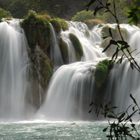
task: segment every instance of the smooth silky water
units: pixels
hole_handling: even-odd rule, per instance
[[[27,50],[28,45],[23,31],[20,26],[19,21],[13,20],[8,23],[4,22],[0,23],[0,67],[1,65],[0,74],[0,140],[32,140],[36,139],[43,140],[105,140],[106,134],[101,131],[107,126],[107,122],[99,121],[98,122],[94,121],[95,113],[93,112],[89,115],[89,105],[93,99],[94,100],[97,95],[95,89],[94,73],[97,63],[102,60],[111,57],[106,53],[102,53],[103,48],[101,46],[102,41],[101,32],[102,27],[96,26],[90,31],[85,24],[81,23],[69,22],[69,30],[61,33],[60,35],[64,40],[68,47],[69,60],[69,64],[63,65],[62,57],[59,49],[56,34],[52,25],[51,25],[51,35],[52,39],[51,46],[52,44],[51,57],[55,64],[54,73],[51,79],[48,90],[46,92],[46,98],[43,104],[36,112],[32,112],[31,108],[26,101],[26,93],[28,81],[27,75],[27,67],[29,63],[28,59]],[[137,71],[131,69],[126,60],[120,65],[115,65],[109,76],[109,80],[103,99],[111,100],[113,105],[119,106],[119,110],[125,110],[130,103],[129,97],[129,93],[132,92],[140,103],[140,97],[138,94],[140,90],[139,85],[140,81],[139,74]],[[127,40],[133,49],[139,49],[140,30],[137,26],[121,25],[121,27],[127,30]],[[83,56],[79,62],[77,62],[75,49],[69,38],[69,33],[73,33],[80,40],[83,50]],[[137,61],[139,62],[137,55],[135,53]],[[108,25],[113,27],[116,25]]]

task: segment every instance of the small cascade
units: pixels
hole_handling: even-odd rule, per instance
[[[63,60],[61,54],[61,53],[58,42],[56,34],[53,26],[51,25],[53,24],[50,24],[51,32],[51,59],[53,60],[55,68],[57,68],[63,64]]]
[[[27,46],[25,36],[23,31],[20,27],[19,22],[18,20],[11,20],[13,21],[9,21],[9,23],[5,22],[1,22],[0,25],[0,120],[3,119],[23,119],[25,116],[25,102],[26,86],[27,82],[26,77],[26,66],[28,62],[27,52],[26,47]]]
[[[43,111],[44,112],[47,119],[54,120],[65,120],[69,119],[69,120],[73,119],[75,120],[80,118],[80,120],[87,119],[86,111],[89,109],[89,102],[92,101],[94,88],[94,81],[93,72],[92,72],[95,68],[96,67],[92,63],[76,62],[78,63],[74,63],[60,67],[53,76],[49,89],[48,88],[47,98],[43,106],[39,112],[40,115]],[[89,114],[89,118],[91,117]]]
[[[102,39],[101,38],[100,31],[101,29],[95,26],[96,27],[91,30],[89,30],[86,24],[78,22],[69,22],[69,30],[61,33],[63,38],[67,43],[68,44],[70,44],[67,46],[71,46],[69,48],[70,56],[71,56],[73,55],[73,57],[73,59],[71,58],[69,59],[72,60],[78,61],[76,60],[75,59],[74,60],[75,56],[74,54],[76,53],[72,50],[74,50],[74,48],[69,38],[69,34],[71,33],[75,35],[79,40],[81,44],[83,49],[84,55],[82,59],[82,61],[91,61],[96,60],[101,57],[105,57],[105,56],[102,52],[102,48],[99,47],[101,44]],[[73,62],[75,62],[73,61],[71,61]]]
[[[140,90],[139,84],[140,86],[140,73],[135,69],[133,70],[130,66],[130,64],[126,61],[125,61],[121,64],[116,64],[112,70],[109,77],[107,86],[106,90],[104,94],[105,94],[106,98],[108,98],[108,100],[110,100],[113,106],[117,106],[119,108],[117,109],[119,112],[127,109],[127,107],[133,103],[131,99],[130,98],[130,94],[131,94],[135,97],[139,104],[140,102],[140,98],[139,94]]]
[[[67,42],[69,49],[69,59],[74,63],[66,65],[61,66],[54,74],[51,80],[47,93],[46,99],[44,103],[36,115],[46,119],[57,120],[88,120],[93,119],[95,115],[89,115],[88,110],[89,112],[89,105],[93,100],[97,103],[103,103],[110,101],[113,105],[118,106],[120,111],[125,110],[130,104],[130,96],[129,98],[130,93],[134,94],[136,98],[140,101],[140,97],[138,94],[140,89],[139,87],[140,81],[140,77],[139,79],[140,73],[136,70],[132,70],[129,63],[125,59],[122,64],[115,64],[108,77],[105,87],[102,91],[97,90],[95,83],[94,75],[97,63],[102,60],[111,58],[106,53],[102,53],[103,48],[101,46],[102,41],[101,36],[101,31],[105,25],[102,25],[102,27],[96,26],[90,31],[85,24],[81,23],[69,22],[69,30],[61,33],[62,38]],[[137,26],[124,25],[126,24],[120,26],[125,29],[123,34],[126,34],[125,38],[131,46],[130,50],[135,50],[135,49],[139,50],[139,42],[138,44],[140,38],[139,34],[140,30]],[[84,54],[80,62],[74,62],[75,51],[73,46],[69,38],[70,33],[74,34],[78,38],[81,43]],[[117,26],[108,24],[114,29]],[[137,56],[135,56],[138,63],[140,62]],[[73,57],[71,54],[74,53]]]
[[[69,38],[69,31],[64,31],[66,32],[61,32],[61,36],[66,43],[67,43],[68,51],[68,59],[69,63],[76,62],[77,61],[76,56],[75,50],[72,44],[72,43]]]

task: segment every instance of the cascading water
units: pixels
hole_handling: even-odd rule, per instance
[[[102,102],[107,101],[111,101],[113,105],[117,106],[122,110],[127,108],[130,104],[129,95],[130,93],[137,94],[139,93],[139,82],[140,84],[139,72],[131,69],[130,64],[126,61],[119,65],[115,64],[109,75],[106,87],[102,93],[97,92],[95,85],[94,72],[96,68],[97,63],[102,60],[109,58],[106,53],[102,53],[103,48],[101,48],[102,39],[101,38],[101,31],[103,27],[96,26],[90,31],[85,24],[81,23],[75,23],[71,22],[69,25],[69,30],[61,33],[62,38],[67,42],[70,51],[69,55],[69,59],[73,62],[75,55],[70,55],[75,53],[73,49],[73,46],[69,38],[69,34],[72,33],[79,39],[82,45],[83,50],[84,54],[81,61],[84,62],[77,62],[60,67],[54,74],[50,83],[47,93],[46,100],[38,112],[37,116],[40,116],[49,119],[58,120],[56,119],[63,120],[73,120],[77,119],[79,120],[88,119],[88,120],[93,118],[93,114],[90,116],[88,112],[90,102],[93,101],[97,102],[100,101]],[[121,29],[122,28],[126,29],[127,33],[126,39],[131,46],[132,51],[139,48],[139,39],[140,29],[135,26],[125,25],[121,25]],[[138,94],[136,97],[140,100],[140,96]],[[108,25],[113,27],[114,29],[115,25]]]
[[[25,116],[25,102],[26,86],[27,82],[26,77],[26,67],[28,60],[26,48],[26,41],[23,30],[20,28],[19,21],[17,20],[10,20],[12,21],[5,22],[1,22],[0,25],[0,119],[5,120],[10,119],[23,119]]]
[[[94,77],[93,72],[95,69],[95,65],[101,60],[106,58],[106,55],[102,53],[102,48],[100,47],[101,43],[101,40],[100,29],[95,27],[94,29],[90,31],[86,25],[81,23],[77,23],[71,22],[69,24],[70,27],[69,30],[61,33],[62,38],[67,42],[70,51],[69,55],[70,55],[68,59],[78,61],[75,59],[75,53],[76,53],[72,44],[69,38],[70,33],[74,34],[78,38],[81,43],[83,50],[84,54],[81,60],[82,62],[77,62],[67,65],[65,65],[59,68],[53,76],[52,80],[48,89],[46,101],[39,111],[37,115],[43,114],[48,119],[52,119],[56,120],[57,119],[62,120],[81,119],[79,120],[87,119],[91,119],[92,115],[86,113],[89,108],[89,104],[92,100],[94,96],[93,93],[95,89],[94,88]],[[74,61],[69,61],[72,62]]]
[[[109,75],[107,80],[106,87],[101,93],[96,89],[95,79],[94,75],[96,67],[99,61],[110,58],[107,53],[102,53],[102,43],[101,32],[104,26],[96,26],[90,31],[85,24],[81,23],[69,22],[69,30],[66,31],[62,31],[58,38],[52,25],[50,25],[51,29],[51,36],[52,40],[51,45],[51,58],[54,62],[54,70],[57,69],[57,70],[52,77],[46,95],[46,99],[45,101],[38,111],[36,117],[42,117],[46,119],[61,120],[88,120],[93,119],[94,114],[88,114],[89,108],[89,104],[93,101],[102,103],[106,100],[111,101],[113,105],[118,106],[120,110],[124,110],[130,104],[129,95],[131,93],[133,93],[140,103],[140,97],[138,94],[140,90],[139,85],[140,83],[139,72],[135,70],[132,70],[128,62],[124,60],[123,64],[115,64]],[[28,57],[26,49],[27,45],[24,33],[19,24],[19,21],[15,20],[4,22],[0,22],[0,65],[1,67],[0,72],[0,119],[5,120],[10,119],[26,119],[26,115],[30,112],[32,114],[27,107],[26,94],[29,84],[27,78],[27,71]],[[131,46],[132,51],[133,50],[137,49],[137,51],[132,52],[139,64],[139,60],[137,52],[139,52],[140,29],[135,26],[125,25],[121,25],[121,28],[123,28],[127,31],[127,35],[126,39]],[[76,53],[77,53],[71,40],[69,34],[75,35],[79,40],[81,44],[83,52],[83,55],[77,63]],[[57,39],[61,37],[67,45],[68,49],[68,59],[69,64],[63,65],[63,61],[61,52],[60,47]],[[114,29],[115,25],[108,25],[113,27]],[[61,67],[58,69],[56,68]]]
[[[71,47],[69,47],[71,51],[70,50],[71,54],[71,57],[73,53],[74,55],[75,53],[76,52],[72,49],[74,48],[69,38],[69,34],[71,33],[75,35],[79,40],[81,42],[84,53],[84,55],[82,59],[84,61],[92,61],[101,57],[105,57],[105,56],[102,52],[102,48],[99,47],[101,43],[101,41],[100,28],[95,27],[94,29],[90,31],[87,26],[86,24],[82,24],[77,22],[78,23],[74,22],[70,22],[69,25],[69,30],[61,33],[62,36],[67,43]],[[73,60],[72,59],[74,60],[75,56],[73,56],[74,57],[69,59]],[[76,59],[75,60],[76,62]]]
[[[63,60],[61,54],[59,46],[57,39],[57,38],[54,27],[53,28],[52,24],[50,24],[51,34],[51,59],[53,60],[55,68],[57,68],[63,64]]]

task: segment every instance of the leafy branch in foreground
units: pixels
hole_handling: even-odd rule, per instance
[[[133,117],[137,115],[138,117],[140,114],[140,108],[137,102],[134,97],[130,93],[130,97],[133,102],[126,110],[119,113],[116,113],[116,111],[117,107],[112,107],[110,103],[105,105],[100,105],[100,106],[93,103],[90,104],[91,109],[90,109],[89,113],[92,112],[93,108],[94,105],[95,107],[95,112],[97,115],[97,117],[101,114],[106,118],[108,119],[108,126],[102,130],[104,131],[102,132],[107,132],[107,135],[106,135],[109,140],[126,140],[129,138],[137,140],[140,140],[140,133],[139,135],[138,130],[137,126],[139,126],[135,124],[133,120]],[[90,1],[87,5],[87,11],[90,7],[90,6],[96,3],[97,6],[96,6],[95,10],[94,15],[96,15],[98,11],[103,10],[104,13],[109,13],[114,17],[119,34],[120,38],[121,39],[117,40],[114,38],[113,37],[111,29],[109,29],[109,36],[105,36],[104,39],[108,37],[112,38],[111,39],[109,43],[105,48],[103,51],[104,53],[109,48],[113,46],[114,47],[115,45],[116,49],[116,50],[114,54],[112,54],[112,59],[115,63],[116,62],[122,63],[122,61],[125,57],[128,60],[132,69],[137,69],[140,73],[140,67],[133,56],[132,57],[132,52],[134,52],[129,50],[130,46],[125,40],[122,34],[119,20],[118,19],[116,5],[115,0],[106,0],[105,2],[101,0],[90,0]],[[137,24],[139,20],[139,11],[137,16],[136,12],[140,10],[140,6],[136,5],[133,10],[133,7],[131,8],[129,14],[129,18]],[[119,57],[120,51],[122,55]],[[135,2],[138,2],[138,0],[135,0]]]
[[[92,108],[89,112],[90,113],[93,108],[93,106],[96,111],[98,117],[100,113],[102,115],[107,119],[108,119],[108,124],[109,124],[106,128],[102,129],[104,130],[102,131],[107,133],[106,138],[107,136],[108,140],[127,140],[129,138],[135,139],[136,140],[140,140],[140,135],[137,129],[138,129],[138,125],[135,124],[133,120],[133,117],[137,116],[135,115],[140,115],[140,108],[137,102],[134,97],[130,93],[130,97],[132,101],[132,104],[130,106],[129,105],[125,111],[119,113],[115,113],[118,111],[116,111],[117,107],[115,106],[111,106],[111,103],[106,104],[104,105],[100,105],[100,107],[97,107],[97,105],[93,103],[90,104],[91,109]]]
[[[120,24],[118,19],[116,5],[115,0],[111,0],[112,3],[110,3],[110,0],[106,0],[106,2],[104,2],[101,0],[90,0],[90,1],[87,5],[87,11],[90,7],[90,6],[96,3],[97,6],[96,7],[94,13],[94,15],[96,15],[98,11],[103,10],[105,14],[106,12],[110,14],[114,17],[114,18],[117,25],[117,28],[120,36],[120,40],[116,40],[113,38],[111,30],[109,28],[109,36],[104,37],[104,39],[108,37],[112,37],[111,38],[110,42],[103,51],[104,52],[109,48],[113,46],[117,47],[115,52],[112,56],[112,60],[115,61],[119,62],[121,63],[124,58],[128,58],[127,59],[129,62],[132,69],[137,69],[140,73],[140,67],[136,60],[135,59],[132,55],[132,51],[129,50],[130,46],[125,40],[122,34]],[[122,53],[121,57],[118,57],[120,52]],[[113,11],[112,9],[113,7]]]

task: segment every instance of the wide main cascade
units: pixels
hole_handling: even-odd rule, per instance
[[[53,72],[48,88],[45,90],[39,90],[39,95],[35,94],[33,90],[29,90],[31,85],[30,76],[28,69],[30,54],[23,30],[20,26],[19,21],[15,20],[0,23],[0,67],[1,65],[0,74],[0,119],[27,119],[29,115],[31,118],[53,120],[92,120],[95,118],[94,111],[90,114],[88,113],[89,109],[89,104],[93,101],[98,104],[111,101],[112,105],[118,106],[120,110],[125,109],[130,103],[128,94],[133,93],[140,103],[140,97],[138,94],[140,90],[139,85],[140,83],[139,72],[131,69],[129,64],[126,60],[121,64],[114,64],[107,77],[106,77],[103,85],[97,84],[95,75],[96,67],[101,60],[110,59],[112,52],[114,51],[113,46],[107,52],[103,53],[101,52],[108,42],[108,40],[102,40],[103,33],[108,34],[108,28],[110,28],[114,31],[113,35],[119,39],[115,24],[99,25],[95,26],[90,30],[86,24],[78,22],[69,22],[69,29],[58,34],[56,34],[54,27],[50,23],[50,27],[51,32],[50,36],[51,40],[50,45],[51,47],[49,56],[54,65]],[[123,24],[121,28],[126,41],[131,45],[131,50],[135,49],[139,50],[140,29],[138,27]],[[61,38],[66,45],[68,51],[67,56],[63,54],[58,41]],[[39,79],[37,82],[32,82],[37,84],[42,82],[41,76],[37,72]],[[137,53],[134,53],[137,62],[139,63],[139,59]],[[45,51],[43,52],[40,51],[39,60],[41,55],[47,59],[44,55]],[[37,61],[40,67],[36,67],[41,71],[41,61]],[[29,97],[29,92],[33,92],[31,97]],[[64,56],[68,58],[65,61]],[[45,100],[41,99],[45,97]]]
[[[74,34],[78,38],[82,46],[83,54],[79,62],[75,62],[65,65],[61,66],[54,74],[51,80],[47,93],[46,99],[44,103],[39,110],[37,115],[46,119],[55,120],[91,120],[96,119],[96,115],[95,115],[94,111],[90,114],[88,113],[89,109],[89,105],[92,101],[98,105],[110,102],[113,106],[117,106],[119,108],[118,111],[123,111],[131,104],[129,96],[131,92],[138,100],[140,103],[140,96],[138,95],[139,91],[139,82],[140,84],[139,72],[136,70],[132,70],[129,63],[125,59],[122,64],[115,64],[106,79],[104,84],[99,88],[96,83],[95,74],[96,67],[99,62],[106,59],[111,59],[111,56],[115,50],[113,45],[106,53],[102,53],[103,48],[109,43],[109,37],[105,40],[101,39],[103,35],[107,35],[108,28],[111,28],[113,35],[116,39],[119,39],[119,35],[116,28],[116,24],[109,24],[101,26],[97,25],[93,29],[89,30],[86,24],[82,23],[78,23],[70,22],[69,25],[69,30],[61,33],[62,38],[65,40],[68,45],[70,53],[75,54],[75,57],[72,58],[72,55],[69,55],[69,60],[73,60],[76,57],[76,51],[71,50],[75,47],[72,42],[70,34]],[[122,33],[125,39],[130,45],[132,50],[139,49],[140,30],[139,27],[122,24],[121,27]],[[139,63],[137,52],[133,54],[138,62]]]

